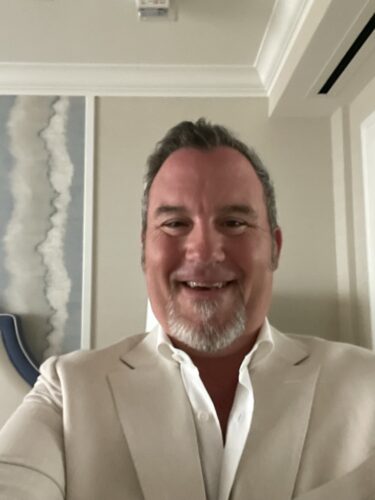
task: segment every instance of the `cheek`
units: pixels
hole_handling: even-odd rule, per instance
[[[259,265],[264,258],[265,254],[265,249],[261,247],[255,238],[245,238],[243,239],[239,239],[232,242],[227,247],[226,251],[227,259],[236,264],[244,270],[246,271],[250,268],[255,268],[253,267]]]
[[[238,271],[242,276],[242,282],[244,287],[247,288],[251,282],[253,287],[256,282],[260,281],[259,285],[268,278],[266,276],[271,270],[271,249],[269,244],[263,244],[255,238],[248,238],[231,245],[227,252],[227,259],[230,264],[238,269]]]
[[[155,236],[150,235],[146,240],[145,245],[145,266],[146,274],[159,275],[167,275],[174,270],[178,262],[180,251],[176,241],[164,234]]]

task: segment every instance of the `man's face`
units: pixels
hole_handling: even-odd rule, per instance
[[[171,336],[198,350],[210,351],[221,350],[232,344],[240,345],[249,341],[249,336],[254,336],[262,324],[270,304],[273,273],[281,245],[281,234],[278,227],[275,231],[275,244],[273,248],[262,186],[248,160],[236,150],[226,147],[219,147],[209,151],[187,148],[180,149],[169,156],[157,174],[150,189],[146,231],[143,237],[145,256],[144,266],[149,296],[154,313],[165,331]],[[220,337],[227,339],[220,343]]]

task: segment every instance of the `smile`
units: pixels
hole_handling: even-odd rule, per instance
[[[189,281],[185,281],[184,280],[183,285],[189,288],[194,289],[203,290],[220,289],[226,286],[231,282],[229,281],[224,281],[212,283],[205,282]]]

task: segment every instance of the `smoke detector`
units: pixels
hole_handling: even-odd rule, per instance
[[[176,20],[176,10],[173,5],[173,1],[169,0],[136,0],[136,4],[139,18],[142,20]]]

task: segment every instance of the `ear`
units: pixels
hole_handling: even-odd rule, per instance
[[[277,226],[273,231],[272,236],[272,260],[273,270],[277,269],[281,252],[282,244],[283,240],[281,227]]]

